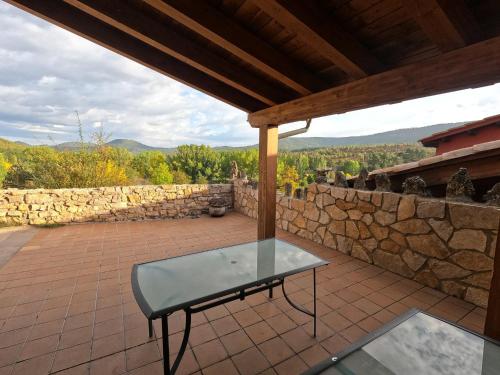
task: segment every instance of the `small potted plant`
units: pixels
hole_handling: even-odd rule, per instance
[[[209,202],[209,212],[210,216],[215,217],[221,217],[225,215],[226,211],[226,203],[224,198],[216,197],[217,198],[212,198]]]

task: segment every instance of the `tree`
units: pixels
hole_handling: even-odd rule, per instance
[[[4,180],[11,166],[7,161],[2,153],[0,153],[0,188],[2,187],[3,183]]]
[[[132,166],[140,176],[153,184],[169,184],[173,182],[173,176],[167,163],[165,155],[159,151],[144,151],[134,156],[132,162]]]
[[[199,181],[201,177],[205,177],[209,183],[222,181],[223,177],[221,173],[220,162],[220,157],[219,153],[215,152],[211,147],[203,145],[199,146],[195,145],[183,145],[178,147],[176,152],[167,157],[174,170],[180,170],[186,173],[191,178],[191,182]]]
[[[295,167],[295,166],[286,165],[282,162],[278,162],[277,184],[280,189],[283,189],[286,183],[290,183],[292,186],[292,191],[294,191],[298,185],[299,181],[299,175]]]
[[[175,169],[172,173],[173,177],[173,183],[178,184],[190,184],[191,182],[190,178],[186,173],[182,171],[177,171]]]
[[[346,175],[349,174],[350,176],[357,175],[358,175],[361,168],[361,165],[359,161],[355,160],[346,160],[343,164],[341,169]]]
[[[159,164],[151,171],[150,180],[153,184],[157,185],[168,184],[172,184],[174,178],[170,170],[170,169],[166,163],[163,163]]]

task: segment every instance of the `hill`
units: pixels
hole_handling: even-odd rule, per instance
[[[368,135],[361,136],[339,137],[293,137],[284,139],[279,141],[279,147],[281,150],[294,151],[337,146],[360,145],[399,144],[410,144],[415,143],[420,139],[435,133],[465,124],[465,122],[451,123],[439,124],[415,128],[400,129]],[[166,148],[149,146],[139,142],[127,139],[115,139],[106,144],[112,147],[119,147],[124,148],[134,153],[153,150],[161,151],[167,153],[175,152],[175,148]],[[12,142],[0,138],[0,148],[21,148],[28,145],[20,142]],[[65,142],[52,147],[54,147],[59,150],[73,150],[79,148],[81,144],[78,142]],[[258,147],[258,145],[249,145],[251,146],[236,147],[224,146],[214,147],[215,150],[224,151],[239,150]]]
[[[439,124],[416,128],[399,129],[375,134],[361,136],[339,137],[293,137],[280,140],[279,145],[280,149],[291,151],[296,150],[337,146],[358,145],[389,144],[408,144],[417,143],[419,139],[423,138],[432,134],[465,124],[464,121],[459,123],[453,123]]]

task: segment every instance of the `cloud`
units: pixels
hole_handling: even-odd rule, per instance
[[[185,143],[204,143],[212,145],[241,145],[257,143],[258,133],[247,124],[245,113],[60,28],[28,14],[8,4],[0,3],[0,23],[3,27],[0,42],[0,136],[32,143],[49,143],[49,138],[56,142],[75,140],[78,136],[77,110],[87,135],[102,127],[113,138],[128,138],[156,146],[173,146]],[[373,133],[397,128],[476,119],[496,112],[500,106],[500,85],[480,89],[455,93],[314,120],[308,136],[342,136]]]

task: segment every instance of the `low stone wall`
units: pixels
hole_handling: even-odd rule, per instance
[[[96,221],[115,221],[136,220],[160,218],[178,218],[190,215],[196,215],[207,211],[210,199],[220,197],[225,199],[227,207],[232,207],[233,199],[232,184],[212,184],[210,185],[170,185],[154,186],[150,185],[140,186],[110,187],[82,189],[59,189],[49,190],[45,189],[27,190],[12,189],[0,190],[0,223],[39,224],[62,223]]]
[[[399,194],[339,188],[324,185],[310,184],[306,200],[293,199],[279,194],[277,200],[277,226],[285,230],[389,270],[480,306],[486,306],[492,270],[500,213],[500,209],[474,204],[466,204]],[[244,181],[239,180],[235,182],[235,209],[253,218],[257,218],[257,191]]]

